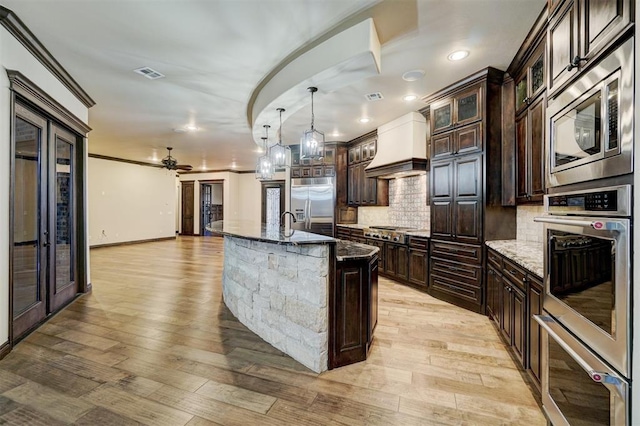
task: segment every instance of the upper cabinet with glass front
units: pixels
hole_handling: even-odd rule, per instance
[[[439,101],[431,106],[430,111],[431,133],[435,134],[474,122],[482,119],[482,98],[481,84],[477,84],[462,92],[450,98]]]
[[[516,114],[522,111],[529,105],[546,89],[545,72],[545,44],[541,43],[533,53],[531,57],[517,76],[515,80],[515,102]]]

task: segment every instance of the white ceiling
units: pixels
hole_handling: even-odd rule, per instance
[[[408,93],[425,96],[487,66],[506,69],[547,0],[150,0],[2,0],[2,5],[14,11],[83,88],[97,103],[90,111],[89,152],[140,161],[156,162],[166,155],[165,146],[174,146],[174,157],[199,169],[254,169],[258,154],[247,115],[247,108],[254,92],[273,70],[304,52],[314,41],[345,23],[373,17],[381,45],[381,73],[328,93],[320,87],[314,99],[316,128],[325,132],[328,140],[350,140],[406,113],[425,107],[421,101],[405,102],[400,98]],[[294,144],[309,125],[311,108],[307,105],[289,117],[282,126],[284,143]],[[149,80],[131,71],[142,66],[148,66],[164,74],[166,78]],[[404,81],[401,74],[414,69],[425,69],[426,78],[413,82]],[[448,62],[447,55],[458,48],[470,51],[469,57],[459,62]],[[385,96],[382,101],[368,102],[363,95],[379,91]],[[173,130],[196,125],[197,132],[178,133]],[[370,123],[362,124],[357,121],[363,114],[372,118]],[[276,131],[278,123],[270,123]]]

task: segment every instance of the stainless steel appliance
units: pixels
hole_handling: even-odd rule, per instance
[[[629,381],[612,369],[561,325],[550,316],[536,316],[536,320],[542,327],[543,366],[547,366],[542,372],[542,399],[544,412],[554,426],[565,425],[629,425]]]
[[[546,141],[547,187],[552,187],[633,173],[634,69],[633,38],[631,38],[602,60],[574,83],[561,92],[556,98],[549,101],[547,112],[549,127]]]
[[[627,424],[631,351],[631,245],[632,189],[629,184],[609,187],[562,193],[545,196],[545,216],[533,219],[544,224],[545,246],[543,307],[546,315],[535,318],[543,328],[542,352],[543,374],[542,380],[544,409],[554,424],[579,424],[580,419],[598,424]]]
[[[414,229],[412,228],[405,227],[385,226],[371,226],[363,230],[364,236],[368,238],[386,241],[390,241],[402,244],[406,244],[407,240],[407,236],[405,232]]]
[[[303,230],[308,232],[320,234],[329,236],[333,236],[334,222],[335,198],[335,187],[333,178],[302,178],[302,179],[291,179],[291,202],[290,209],[295,216],[296,222],[292,224],[292,229]]]
[[[629,362],[631,307],[631,253],[630,249],[631,231],[631,185],[613,187],[545,196],[545,208],[547,215],[534,220],[544,223],[545,243],[544,309],[626,377],[630,374]]]

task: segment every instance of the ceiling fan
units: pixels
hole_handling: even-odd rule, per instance
[[[172,147],[167,147],[168,152],[168,156],[161,160],[163,167],[169,170],[181,170],[190,171],[193,167],[190,165],[186,165],[178,164],[178,160],[171,156]]]

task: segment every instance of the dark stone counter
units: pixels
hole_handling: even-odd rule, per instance
[[[257,241],[281,244],[301,245],[302,244],[333,244],[337,241],[335,238],[317,234],[310,233],[298,230],[286,230],[281,227],[269,227],[263,224],[259,223],[244,221],[232,221],[224,220],[206,228],[216,234],[244,238]]]
[[[372,246],[345,240],[338,240],[336,248],[336,258],[338,262],[350,260],[354,260],[369,259],[379,252],[379,248]]]

